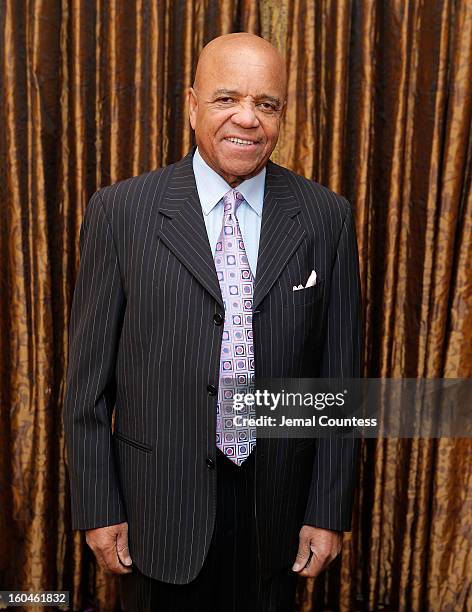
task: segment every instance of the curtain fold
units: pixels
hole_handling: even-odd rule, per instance
[[[79,231],[88,197],[99,187],[177,161],[194,142],[187,117],[185,92],[192,80],[200,48],[213,37],[233,31],[249,31],[266,37],[284,53],[289,69],[287,114],[273,160],[330,187],[349,198],[355,212],[364,300],[366,377],[472,377],[472,3],[455,1],[285,0],[133,0],[3,0],[0,4],[0,404],[0,587],[27,590],[70,590],[74,609],[118,610],[116,579],[98,570],[81,534],[70,532],[69,496],[61,418],[67,360],[67,329],[78,260]],[[299,582],[297,610],[468,610],[472,608],[472,445],[470,439],[412,440],[387,439],[363,443],[352,532],[345,535],[342,555],[318,579]]]

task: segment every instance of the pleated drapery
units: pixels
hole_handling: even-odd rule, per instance
[[[117,609],[117,580],[98,571],[81,533],[72,533],[61,417],[67,361],[67,329],[78,260],[79,229],[89,196],[99,187],[182,158],[192,143],[185,98],[201,47],[213,37],[236,30],[262,34],[284,53],[289,67],[288,112],[273,160],[330,187],[349,198],[355,211],[364,298],[366,349],[364,375],[372,377],[472,377],[472,2],[455,0],[344,0],[206,0],[0,0],[0,375],[0,589],[70,590],[74,609]],[[403,610],[459,611],[472,609],[472,445],[468,439],[390,440],[364,442],[352,532],[345,535],[343,553],[319,579],[300,582],[297,610]]]

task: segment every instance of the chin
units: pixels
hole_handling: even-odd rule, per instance
[[[229,167],[225,169],[225,173],[229,175],[240,176],[246,175],[251,173],[255,171],[257,169],[257,165],[253,165],[249,166],[237,166]]]
[[[261,162],[260,161],[251,164],[247,163],[241,164],[228,164],[224,166],[225,174],[233,176],[244,176],[255,172],[259,166]]]

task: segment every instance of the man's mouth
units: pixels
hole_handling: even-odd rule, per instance
[[[246,139],[242,139],[237,137],[228,137],[224,139],[239,146],[244,147],[255,146],[260,142],[258,141],[250,140]]]

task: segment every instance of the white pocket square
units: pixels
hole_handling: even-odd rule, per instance
[[[297,288],[297,286],[293,286],[293,291],[294,291],[310,287],[315,285],[317,276],[315,270],[312,270],[312,271],[307,281],[305,286],[304,286],[300,284]]]

